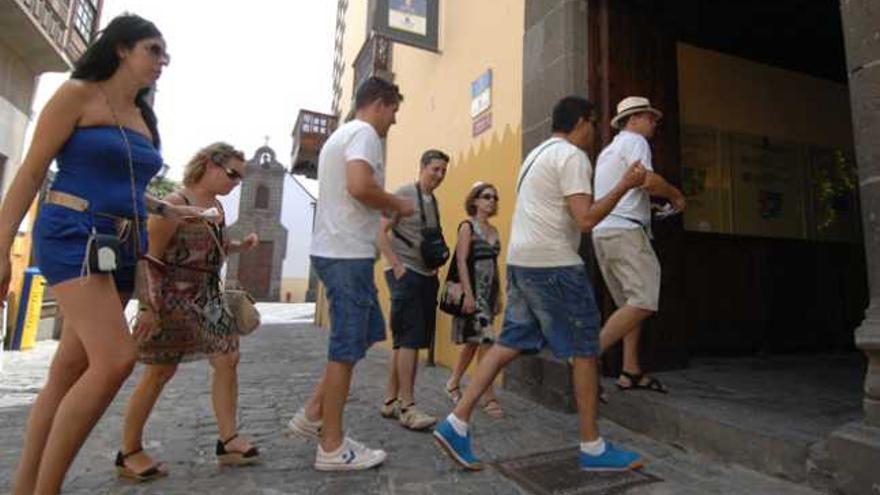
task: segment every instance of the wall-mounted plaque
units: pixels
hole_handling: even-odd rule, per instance
[[[375,6],[376,10],[373,16],[373,30],[393,41],[436,52],[438,48],[438,30],[439,0],[375,0]]]

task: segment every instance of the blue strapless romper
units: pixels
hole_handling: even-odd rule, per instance
[[[135,177],[136,205],[132,204],[131,182],[126,149],[120,130],[115,126],[76,127],[57,157],[58,172],[50,190],[68,193],[89,201],[89,209],[82,212],[49,202],[41,205],[34,229],[35,258],[42,274],[51,285],[82,276],[87,244],[93,228],[99,233],[117,234],[117,221],[112,217],[134,219],[136,206],[141,222],[140,254],[147,252],[146,212],[143,193],[149,183],[162,167],[163,161],[150,138],[134,130],[124,129],[131,147]],[[128,242],[123,242],[114,277],[119,292],[133,291],[137,251],[133,227]]]

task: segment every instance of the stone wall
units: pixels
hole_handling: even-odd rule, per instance
[[[523,73],[523,142],[522,153],[524,157],[538,144],[550,135],[552,106],[561,98],[573,94],[587,97],[587,0],[526,0]]]
[[[864,421],[843,426],[830,437],[829,448],[837,465],[837,484],[842,491],[849,494],[880,493],[880,474],[877,469],[880,464],[880,259],[878,255],[880,251],[880,4],[875,0],[840,0],[846,47],[857,161],[859,172],[861,206],[866,258],[868,270],[870,301],[864,321],[856,333],[856,345],[867,355],[869,363],[864,385],[865,395],[863,401]]]

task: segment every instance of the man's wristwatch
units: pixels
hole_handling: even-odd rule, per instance
[[[160,201],[157,205],[155,209],[157,215],[164,217],[166,212],[167,203],[163,202],[165,201]]]

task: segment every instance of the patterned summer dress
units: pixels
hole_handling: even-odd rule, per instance
[[[235,352],[239,346],[239,339],[232,317],[224,303],[220,283],[220,273],[225,257],[218,245],[218,241],[226,247],[226,232],[225,221],[218,225],[207,221],[183,223],[179,226],[162,257],[167,269],[161,283],[160,329],[152,335],[141,338],[138,344],[139,361],[149,364],[177,363],[201,359],[207,356]]]
[[[455,344],[472,343],[494,343],[495,335],[494,329],[495,307],[498,299],[499,285],[497,259],[501,249],[500,239],[490,243],[476,219],[471,219],[472,235],[470,250],[467,263],[476,305],[476,311],[474,315],[467,317],[454,317],[452,325],[452,337]]]

